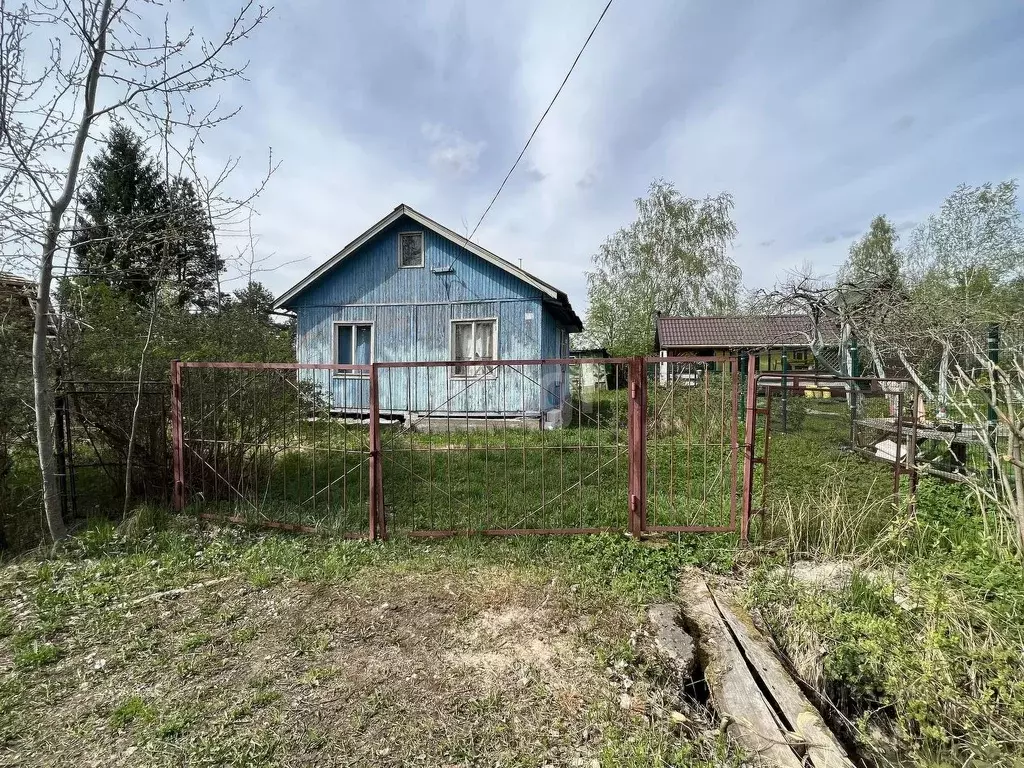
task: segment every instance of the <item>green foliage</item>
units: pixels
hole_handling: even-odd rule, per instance
[[[741,273],[726,251],[737,233],[731,215],[733,200],[727,192],[700,200],[684,197],[669,181],[655,180],[650,186],[647,197],[636,200],[637,219],[608,238],[593,258],[593,269],[587,273],[589,310],[586,322],[590,343],[607,348],[613,356],[649,353],[653,349],[654,313],[693,315],[735,312]]]
[[[272,292],[260,282],[250,280],[244,287],[234,291],[228,303],[230,307],[246,314],[268,325],[273,323],[271,316],[275,298]]]
[[[34,416],[32,407],[31,370],[31,337],[33,318],[29,303],[30,286],[19,281],[6,281],[0,275],[0,553],[7,549],[19,549],[31,542],[31,521],[35,518],[34,493],[23,488],[19,474],[24,471],[21,457],[26,447],[31,445]]]
[[[775,569],[760,572],[749,595],[793,657],[818,659],[818,669],[804,672],[811,677],[820,675],[825,691],[852,716],[860,716],[862,725],[892,727],[905,750],[922,762],[939,753],[961,763],[1010,764],[1022,757],[1019,744],[1024,743],[1024,666],[1019,652],[1024,642],[1024,566],[1005,551],[989,533],[990,525],[963,487],[923,479],[918,496],[918,513],[912,520],[896,520],[852,577],[840,583],[806,583]]]
[[[157,712],[141,697],[136,695],[129,697],[116,707],[110,716],[109,721],[112,728],[118,730],[135,722],[149,723],[155,720]]]
[[[252,315],[241,305],[232,305],[223,310],[200,313],[187,311],[172,305],[159,304],[153,319],[153,333],[145,359],[143,375],[146,380],[166,380],[171,359],[276,362],[294,360],[288,329],[271,323],[254,323]],[[73,360],[77,379],[128,380],[136,379],[152,310],[135,305],[130,298],[101,283],[81,288],[68,288],[77,298],[73,312],[79,329],[70,341],[76,351]]]
[[[143,139],[121,124],[113,125],[100,154],[90,159],[79,199],[79,213],[74,240],[74,248],[83,286],[98,282],[108,286],[140,305],[146,305],[155,291],[164,293],[178,309],[211,307],[216,299],[216,278],[223,266],[214,246],[212,224],[191,180],[181,177],[167,178],[159,163],[149,156]]]
[[[52,643],[42,642],[34,638],[21,639],[16,635],[12,644],[14,652],[14,666],[19,669],[27,669],[44,666],[58,661],[63,654],[61,649]]]
[[[860,286],[883,284],[891,289],[902,284],[901,271],[902,256],[897,249],[898,235],[891,221],[882,214],[872,220],[869,231],[851,245],[847,260],[841,270],[841,280]]]
[[[928,328],[947,329],[959,325],[997,321],[1020,313],[1020,288],[1024,273],[1024,221],[1017,203],[1017,181],[1011,180],[995,184],[987,183],[977,187],[962,184],[945,200],[939,213],[931,217],[914,231],[908,251],[909,263],[914,280],[912,287],[913,311]]]

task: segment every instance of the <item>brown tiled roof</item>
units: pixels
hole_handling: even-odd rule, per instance
[[[743,316],[659,317],[657,321],[657,335],[660,348],[726,348],[780,346],[808,346],[813,323],[806,315],[754,315]]]

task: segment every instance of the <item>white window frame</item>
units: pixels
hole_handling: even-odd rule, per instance
[[[455,360],[455,329],[457,324],[473,323],[472,346],[475,350],[476,324],[489,323],[493,324],[493,357],[489,360],[499,360],[499,320],[497,316],[491,317],[467,318],[452,318],[450,322],[449,345],[450,355],[449,359]],[[449,378],[461,380],[496,379],[498,366],[488,366],[472,361],[465,361],[466,373],[456,373],[457,367],[453,366],[449,367]],[[473,367],[479,367],[484,369],[483,373],[471,374],[468,369]]]
[[[398,267],[402,269],[417,269],[424,268],[425,264],[425,239],[424,232],[420,230],[399,232],[397,242],[397,259]],[[405,265],[402,261],[402,242],[403,236],[414,235],[419,237],[421,246],[420,253],[421,259],[419,264],[415,265]]]
[[[350,326],[354,328],[368,325],[370,329],[370,363],[375,362],[375,329],[373,321],[343,320],[332,322],[332,360],[334,364],[341,365],[338,354],[338,335],[340,326]],[[370,372],[363,370],[335,370],[334,377],[357,376],[367,377]],[[352,333],[352,359],[355,359],[356,332]]]

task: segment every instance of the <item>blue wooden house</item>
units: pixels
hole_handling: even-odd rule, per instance
[[[403,204],[377,222],[279,298],[274,306],[296,314],[296,353],[298,362],[354,364],[431,361],[465,361],[465,365],[414,367],[378,367],[380,411],[415,418],[452,415],[538,417],[538,424],[555,425],[570,395],[567,367],[539,364],[506,366],[481,364],[487,360],[536,360],[569,357],[569,334],[583,329],[565,293]],[[302,374],[330,398],[337,413],[366,413],[369,393],[367,375],[351,372],[303,370]]]

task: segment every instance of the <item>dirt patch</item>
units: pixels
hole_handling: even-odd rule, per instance
[[[500,568],[482,568],[470,573],[369,573],[344,586],[289,582],[260,590],[238,578],[164,599],[137,604],[119,615],[85,615],[58,638],[62,656],[57,662],[31,669],[15,669],[9,642],[0,640],[4,680],[0,706],[14,720],[0,740],[0,765],[483,765],[588,765],[608,749],[607,734],[625,734],[650,728],[650,710],[640,716],[619,706],[620,688],[608,678],[608,659],[638,631],[638,613],[612,601],[586,602],[544,578]],[[634,698],[654,700],[660,695],[638,680],[629,691]]]
[[[570,666],[588,663],[587,654],[574,645],[569,633],[577,629],[578,622],[574,620],[567,624],[555,620],[547,609],[530,610],[521,606],[510,606],[505,608],[484,610],[455,638],[454,647],[447,655],[449,663],[474,669],[490,684],[499,682],[514,670],[539,673],[555,687],[564,681],[566,671]]]

